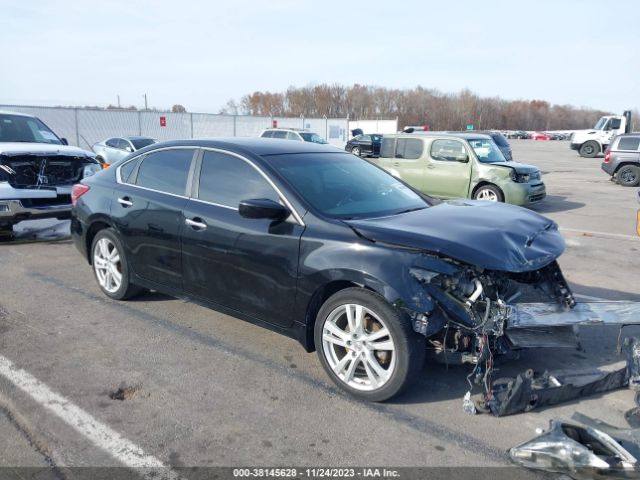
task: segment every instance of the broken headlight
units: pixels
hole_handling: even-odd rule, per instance
[[[530,181],[531,177],[528,173],[519,173],[515,171],[512,171],[511,176],[512,180],[517,183],[527,183]]]

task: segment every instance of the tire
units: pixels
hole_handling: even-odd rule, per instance
[[[616,175],[617,182],[621,185],[627,187],[634,187],[640,185],[640,167],[632,165],[623,165],[618,171]]]
[[[485,184],[476,189],[473,195],[473,199],[478,200],[500,202],[504,202],[504,197],[501,191],[497,186],[489,184]]]
[[[144,289],[131,283],[129,279],[129,267],[122,244],[113,229],[108,228],[99,231],[94,238],[91,247],[91,258],[94,275],[99,286],[103,293],[111,298],[118,300],[127,300],[141,293]],[[120,275],[119,283],[116,275]]]
[[[600,147],[597,142],[593,141],[587,141],[580,146],[579,152],[580,156],[587,158],[593,158],[597,156],[600,152]]]
[[[417,377],[423,366],[426,352],[425,338],[413,331],[409,319],[391,306],[380,295],[362,288],[353,287],[342,290],[330,297],[322,306],[317,316],[314,331],[315,344],[320,361],[328,375],[336,385],[357,398],[376,402],[388,400],[401,392]],[[347,309],[350,313],[353,321],[349,322]],[[338,369],[339,375],[335,373],[334,368]]]
[[[0,225],[0,241],[8,241],[12,239],[13,239],[13,224],[2,224],[4,225]]]
[[[358,156],[361,156],[361,151],[360,147],[356,146],[355,146],[351,149],[351,153]]]

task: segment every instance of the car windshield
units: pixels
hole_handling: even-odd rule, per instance
[[[504,156],[493,140],[488,138],[478,138],[476,139],[468,139],[468,142],[473,149],[480,162],[485,163],[507,162]]]
[[[300,154],[274,155],[265,157],[299,195],[305,199],[311,206],[326,216],[344,219],[380,217],[430,207],[428,201],[387,173],[364,160],[349,154],[337,153],[304,153]]]
[[[323,138],[318,135],[314,133],[306,132],[299,132],[299,133],[306,142],[309,142],[321,144],[327,144],[327,143]]]
[[[608,119],[605,117],[601,117],[593,128],[596,130],[602,130]]]
[[[151,138],[140,138],[138,139],[130,139],[131,142],[136,150],[140,149],[152,144],[156,143],[156,140]]]
[[[43,123],[38,118],[16,115],[0,114],[0,142],[17,142],[40,143],[61,145],[62,141]]]

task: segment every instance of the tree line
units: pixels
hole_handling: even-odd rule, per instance
[[[454,93],[445,93],[419,86],[411,89],[394,89],[356,84],[351,86],[320,84],[303,87],[290,87],[283,93],[257,91],[243,96],[239,101],[229,100],[220,112],[225,114],[294,117],[316,117],[361,119],[398,118],[399,127],[407,125],[428,125],[431,130],[464,130],[467,124],[473,124],[475,129],[526,130],[560,130],[591,128],[600,116],[611,113],[584,107],[576,107],[569,105],[555,105],[543,100],[506,100],[499,97],[482,97],[467,89]]]

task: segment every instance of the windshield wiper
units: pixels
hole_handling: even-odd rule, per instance
[[[412,208],[396,212],[393,213],[393,215],[397,215],[407,213],[424,209],[429,208],[427,207],[414,207],[416,208]]]

